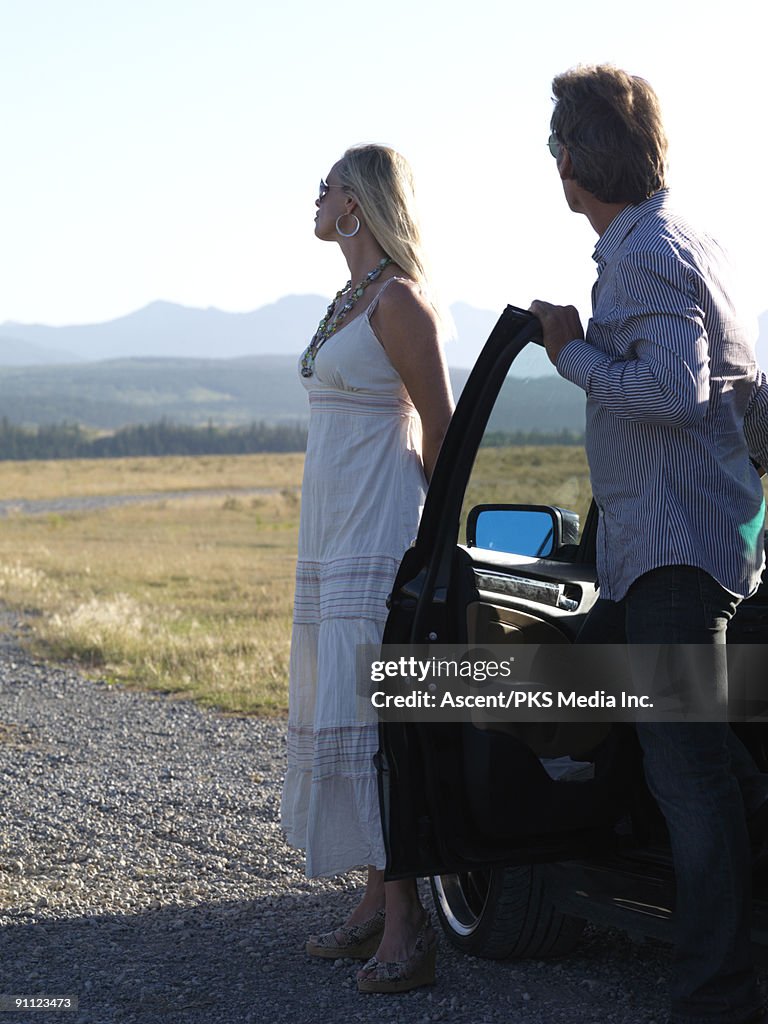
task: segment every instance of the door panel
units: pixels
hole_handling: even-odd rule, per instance
[[[516,356],[541,337],[538,322],[525,312],[508,307],[493,331],[461,395],[432,478],[417,540],[402,562],[393,590],[384,643],[418,645],[422,657],[441,644],[569,643],[595,599],[594,523],[583,451],[577,446],[533,446],[529,431],[499,430],[498,416],[490,433],[487,424],[500,394],[507,407],[525,409],[522,381],[507,373]],[[528,862],[578,854],[589,848],[611,817],[617,776],[604,777],[598,767],[588,782],[555,781],[541,758],[611,747],[604,730],[580,736],[547,722],[500,730],[480,728],[469,719],[462,723],[393,722],[381,723],[380,782],[389,878],[470,870],[481,866]],[[477,503],[560,504],[580,513],[580,539],[546,560],[464,547],[466,514]]]
[[[528,643],[567,643],[568,639],[561,629],[529,613],[493,601],[490,596],[481,593],[481,600],[470,603],[467,607],[467,639],[469,644],[478,646],[485,645]]]

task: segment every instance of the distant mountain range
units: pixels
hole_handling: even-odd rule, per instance
[[[305,419],[308,413],[306,396],[296,373],[297,358],[327,304],[321,296],[290,296],[250,313],[232,314],[213,309],[199,310],[158,301],[130,315],[102,324],[56,327],[10,323],[0,324],[0,414],[14,424],[34,425],[69,422],[104,430],[166,418],[178,423],[242,424],[254,421],[276,422]],[[513,364],[514,375],[494,412],[491,428],[502,431],[582,431],[584,398],[582,391],[557,376],[540,346],[528,346]],[[455,395],[459,395],[471,367],[499,315],[458,302],[452,309],[458,335],[445,348]],[[768,366],[768,311],[761,318],[760,362]]]
[[[196,309],[161,301],[155,302],[133,313],[104,323],[55,327],[12,323],[0,324],[0,362],[4,362],[4,342],[6,337],[46,349],[58,351],[70,361],[88,361],[140,357],[203,358],[234,358],[246,356],[287,354],[300,351],[302,338],[310,325],[317,321],[328,304],[320,296],[288,296],[250,313],[227,313],[214,308]],[[297,335],[298,325],[302,325],[302,335]]]
[[[104,323],[66,326],[52,326],[6,322],[0,325],[0,366],[45,365],[144,357],[227,359],[265,355],[299,355],[327,307],[327,298],[315,295],[291,295],[249,313],[229,313],[214,308],[200,309],[159,301],[130,314]],[[459,302],[451,306],[457,337],[447,342],[446,355],[450,367],[471,368],[501,311],[484,310]],[[554,371],[544,356],[531,350],[532,357],[517,363],[516,372],[521,376],[549,375]],[[760,318],[760,338],[758,349],[761,364],[768,365],[768,314],[767,310]]]
[[[44,365],[145,357],[225,359],[266,355],[300,355],[327,307],[327,299],[317,295],[293,295],[249,313],[228,313],[213,308],[196,309],[165,302],[155,302],[133,313],[105,323],[54,327],[6,322],[0,326],[0,366]],[[458,302],[452,308],[458,336],[447,343],[446,353],[450,367],[471,368],[500,313],[482,310]],[[522,375],[529,375],[537,365],[536,375],[551,373],[545,357],[520,370]]]

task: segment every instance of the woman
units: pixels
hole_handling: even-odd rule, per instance
[[[373,757],[378,747],[377,720],[368,702],[356,699],[355,646],[381,643],[388,595],[402,554],[416,535],[425,490],[453,409],[450,385],[440,342],[440,319],[426,292],[424,260],[414,209],[412,176],[406,160],[388,147],[369,145],[349,149],[320,184],[315,221],[316,237],[339,245],[349,268],[349,282],[336,294],[300,362],[301,379],[309,393],[311,418],[304,474],[290,674],[288,761],[281,816],[288,843],[306,851],[307,876],[328,876],[367,864],[367,883],[362,900],[342,926],[309,939],[306,952],[316,956],[370,958],[358,975],[359,991],[402,991],[434,981],[435,934],[418,897],[415,880],[384,882],[385,858]]]

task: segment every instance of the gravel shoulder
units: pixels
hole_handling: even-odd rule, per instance
[[[32,1018],[55,1024],[224,1024],[348,1022],[491,1024],[664,1024],[669,948],[612,931],[589,929],[577,954],[561,962],[493,962],[463,957],[441,939],[436,986],[399,996],[366,996],[356,993],[353,961],[314,961],[302,951],[307,933],[338,924],[355,903],[360,874],[318,881],[304,878],[302,856],[284,845],[277,820],[284,760],[284,721],[226,717],[165,696],[127,691],[83,679],[72,667],[40,664],[18,649],[10,620],[0,641],[0,995],[77,996],[80,1009],[70,1012],[0,1013],[0,1024],[24,1024]]]

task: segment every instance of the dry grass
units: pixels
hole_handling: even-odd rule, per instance
[[[275,465],[268,466],[268,458],[223,460],[124,460],[139,463],[132,477],[130,465],[105,465],[100,479],[96,461],[53,467],[44,487],[37,485],[12,497],[58,497],[86,493],[117,493],[120,479],[142,481],[130,493],[161,486],[195,490],[222,486],[221,479],[251,487],[246,470],[264,468],[259,485],[270,479],[286,485],[280,492],[256,497],[210,497],[37,516],[12,515],[0,522],[0,598],[9,606],[26,612],[33,627],[31,642],[36,653],[54,659],[74,659],[103,676],[131,684],[187,694],[202,703],[230,711],[269,713],[284,711],[287,701],[287,673],[299,506],[297,490],[302,462],[292,457],[274,456]],[[83,465],[87,471],[82,488],[76,469]],[[52,480],[58,479],[59,492],[51,491]]]
[[[149,504],[30,516],[12,514],[0,521],[0,601],[28,615],[34,652],[46,658],[74,659],[100,675],[126,684],[183,693],[206,705],[241,713],[282,713],[287,705],[287,676],[299,510],[300,455],[0,463],[0,488],[5,499],[38,499],[100,494],[158,492],[157,500]],[[481,501],[558,504],[585,514],[590,495],[584,452],[577,447],[482,449],[471,477],[465,507]],[[198,497],[182,501],[162,498],[162,489],[201,491]],[[237,493],[242,488],[271,485],[275,492],[253,497]],[[202,491],[229,488],[228,497],[204,495]]]
[[[483,503],[555,505],[576,511],[584,522],[591,498],[588,467],[584,450],[579,446],[518,446],[480,449],[469,480],[462,511],[462,540],[464,536],[466,515],[474,505]]]
[[[290,487],[300,484],[303,461],[303,453],[230,456],[162,457],[61,460],[46,460],[26,462],[0,462],[0,496],[4,499],[40,500],[75,495],[79,496],[152,493],[170,490],[229,489],[233,491],[258,487]]]
[[[0,486],[4,499],[55,499],[63,497],[149,493],[158,495],[155,503],[30,516],[12,514],[0,521],[0,596],[9,606],[28,612],[35,652],[51,659],[73,659],[102,676],[133,685],[187,694],[203,704],[237,712],[262,713],[284,712],[287,704],[287,676],[299,506],[297,490],[303,462],[302,455],[256,455],[252,456],[54,461],[0,464]],[[483,449],[468,491],[473,501],[552,501],[555,493],[575,499],[559,502],[576,508],[587,473],[579,449]],[[173,500],[162,491],[200,491],[195,499]],[[274,493],[251,497],[240,492],[251,487],[273,487]],[[230,490],[227,497],[204,495],[214,489]]]

